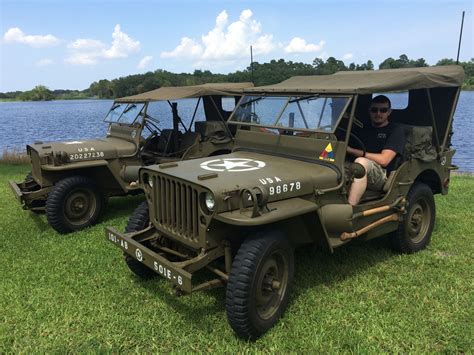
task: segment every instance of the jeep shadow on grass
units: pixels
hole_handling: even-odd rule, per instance
[[[463,69],[458,66],[435,67],[361,72],[342,72],[325,76],[294,77],[275,85],[245,89],[244,95],[227,122],[237,130],[232,154],[143,167],[139,174],[146,198],[130,218],[125,234],[108,227],[105,236],[124,251],[126,265],[139,277],[149,278],[160,274],[172,284],[180,295],[222,286],[226,287],[225,304],[229,324],[240,338],[255,340],[271,328],[286,310],[295,273],[294,248],[313,245],[329,252],[354,240],[363,241],[387,235],[394,248],[400,252],[411,253],[425,248],[429,242],[435,220],[434,194],[448,194],[451,170],[457,169],[451,162],[455,151],[451,148],[452,122],[463,79]],[[354,206],[348,204],[348,191],[354,179],[366,173],[360,164],[352,162],[346,151],[349,144],[365,152],[365,146],[356,134],[369,122],[365,119],[374,93],[409,91],[408,106],[404,109],[392,109],[391,121],[403,126],[407,142],[384,186],[378,191],[366,191],[360,203]],[[197,282],[194,275],[205,268],[215,275],[208,280]]]
[[[241,88],[254,86],[250,83],[217,83],[182,87],[166,87],[140,94],[115,100],[105,119],[108,129],[106,138],[91,140],[78,140],[67,142],[37,142],[27,146],[27,153],[31,161],[31,171],[21,183],[10,181],[10,187],[24,208],[36,213],[46,213],[48,222],[58,233],[66,233],[82,229],[96,223],[106,206],[109,197],[140,193],[141,189],[138,183],[138,171],[141,166],[229,153],[233,145],[233,134],[225,123],[240,97]],[[188,109],[184,118],[178,111],[178,102]],[[165,120],[166,112],[171,112],[169,119]],[[171,123],[173,128],[163,128],[163,122],[165,127]]]

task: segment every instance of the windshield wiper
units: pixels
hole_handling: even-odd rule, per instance
[[[113,111],[117,109],[117,108],[121,106],[121,104],[117,103],[115,103],[110,110]]]
[[[133,105],[129,105],[124,111],[123,114],[124,114],[137,107],[135,104],[131,104]]]
[[[256,102],[263,99],[265,97],[259,97],[254,99],[241,104],[239,106],[243,107],[255,102]]]
[[[289,101],[289,103],[294,103],[299,102],[301,101],[310,99],[315,98],[315,99],[320,97],[320,95],[310,95],[308,96],[300,97]]]

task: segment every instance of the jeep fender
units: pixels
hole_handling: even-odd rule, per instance
[[[87,176],[95,180],[102,189],[107,190],[111,189],[115,191],[118,187],[124,194],[128,191],[127,184],[120,175],[121,167],[118,160],[109,161],[101,159],[101,160],[82,161],[58,166],[49,165],[43,166],[41,168],[47,176],[48,180],[55,182],[67,176],[76,175],[82,175]],[[114,181],[109,180],[113,178]]]
[[[314,243],[331,252],[332,248],[317,205],[313,202],[300,198],[292,198],[273,202],[267,204],[269,211],[252,218],[251,214],[251,209],[236,210],[217,214],[214,218],[223,223],[241,227],[252,227],[267,226],[276,222],[276,228],[285,231],[293,244],[298,245]]]

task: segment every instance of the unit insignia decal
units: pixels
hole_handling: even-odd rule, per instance
[[[319,157],[320,160],[323,160],[333,162],[335,161],[334,156],[333,148],[331,143],[329,143],[326,147],[321,153]]]

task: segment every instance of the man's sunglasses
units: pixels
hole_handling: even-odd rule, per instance
[[[379,112],[383,113],[387,113],[389,109],[388,107],[380,107],[382,108],[376,107],[371,107],[370,110],[371,113],[375,113]]]

